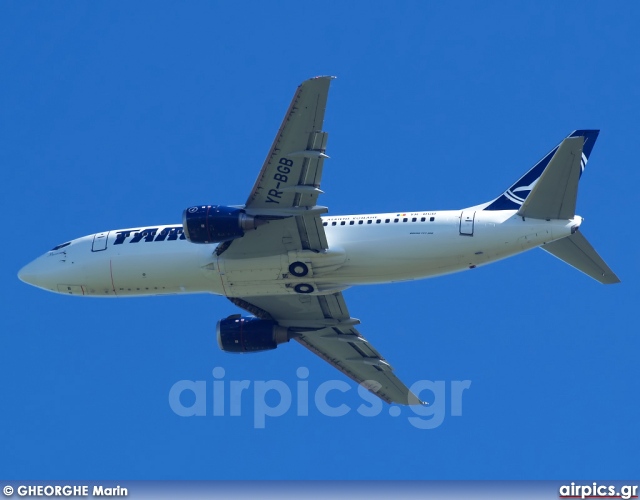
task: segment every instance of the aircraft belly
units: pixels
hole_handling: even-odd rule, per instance
[[[230,297],[268,295],[299,294],[301,285],[304,293],[325,293],[334,292],[336,287],[332,280],[334,271],[342,266],[346,259],[346,253],[341,249],[335,248],[329,251],[315,252],[307,250],[291,251],[283,254],[254,258],[224,258],[224,253],[209,269],[218,273],[224,289],[224,294]]]
[[[399,231],[395,228],[385,231],[363,231],[351,234],[334,232],[328,233],[330,245],[338,243],[344,247],[348,257],[345,264],[330,276],[335,283],[359,284],[380,283],[427,278],[474,268],[527,250],[570,234],[570,221],[524,221],[519,217],[496,218],[494,214],[479,213],[476,217],[473,235],[459,233],[459,218],[449,217],[441,223],[427,226],[430,231],[421,231],[418,226],[410,231]]]
[[[110,279],[113,291],[117,296],[134,295],[150,295],[184,293],[199,293],[204,292],[221,294],[220,279],[205,272],[203,268],[211,258],[211,248],[199,247],[188,243],[179,248],[175,248],[170,251],[138,252],[130,252],[124,251],[112,252],[109,256]]]
[[[344,245],[348,258],[345,264],[330,276],[335,282],[345,282],[353,284],[364,283],[379,283],[417,279],[443,274],[462,266],[465,257],[464,252],[461,248],[455,245],[455,241],[452,236],[444,234],[439,237],[432,235],[420,235],[416,234],[397,238],[385,238],[379,241],[354,241]]]

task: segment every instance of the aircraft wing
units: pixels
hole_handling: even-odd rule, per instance
[[[359,320],[351,318],[342,294],[341,292],[327,295],[291,295],[230,298],[233,303],[259,317],[265,319],[272,319],[296,332],[294,339],[314,353],[388,403],[406,404],[422,404],[418,397],[411,392],[393,373],[393,369],[374,347],[358,332],[354,325],[359,324]]]
[[[302,83],[297,89],[274,141],[244,207],[247,214],[269,221],[241,240],[236,241],[226,249],[228,257],[253,257],[276,254],[294,250],[311,250],[320,251],[329,247],[319,214],[327,212],[327,208],[316,206],[318,195],[323,192],[319,189],[321,178],[328,134],[322,130],[329,87],[333,77],[316,77]]]
[[[306,250],[321,252],[329,248],[320,215],[328,209],[316,205],[320,184],[328,134],[322,131],[325,109],[331,77],[318,77],[304,82],[298,87],[280,128],[244,207],[247,214],[269,222],[246,234],[242,238],[220,247],[219,253],[225,252],[225,259],[239,259],[269,255],[277,255],[293,251]],[[324,295],[297,294],[239,297],[229,298],[233,303],[260,318],[273,320],[295,332],[294,339],[385,401],[402,404],[421,404],[420,400],[393,374],[392,368],[377,351],[353,326],[360,322],[351,318],[342,295],[338,292]]]

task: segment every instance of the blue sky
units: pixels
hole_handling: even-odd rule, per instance
[[[64,479],[578,479],[638,477],[639,418],[638,335],[638,235],[633,217],[639,179],[636,156],[640,102],[639,4],[623,1],[613,8],[604,2],[409,2],[235,3],[179,2],[3,2],[0,6],[0,154],[5,242],[2,262],[3,306],[0,423],[0,476],[7,478]],[[334,214],[463,208],[494,198],[575,128],[602,129],[581,184],[577,212],[585,218],[582,231],[623,281],[619,286],[602,286],[539,250],[469,272],[425,281],[352,289],[344,292],[352,314],[362,320],[361,330],[409,384],[420,380],[441,381],[445,390],[431,396],[446,408],[442,424],[431,430],[415,428],[407,407],[366,417],[356,412],[361,401],[355,389],[332,393],[329,403],[351,408],[345,417],[325,416],[310,402],[308,416],[296,415],[297,369],[307,368],[310,399],[322,383],[344,377],[295,343],[256,356],[233,356],[218,351],[214,331],[216,320],[239,311],[223,297],[191,296],[105,300],[78,299],[43,292],[17,281],[18,268],[60,242],[103,230],[180,221],[183,208],[199,203],[236,204],[245,201],[296,86],[307,77],[334,74],[325,123],[329,138],[321,201]],[[169,389],[180,380],[204,381],[210,397],[215,367],[225,368],[224,382],[248,380],[252,383],[240,415],[213,416],[209,399],[205,417],[180,417],[169,407]],[[266,418],[265,429],[254,429],[256,381],[280,380],[295,393],[292,408],[280,417]],[[462,398],[462,416],[451,415],[452,383],[472,381]]]

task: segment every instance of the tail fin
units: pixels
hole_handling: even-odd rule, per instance
[[[578,231],[571,235],[562,239],[546,244],[540,248],[544,250],[603,284],[611,284],[618,283],[621,281],[597,253],[582,234]]]
[[[519,210],[524,207],[525,202],[536,186],[538,182],[556,154],[563,145],[561,154],[554,163],[560,163],[561,157],[567,162],[567,149],[575,151],[580,142],[572,138],[583,138],[582,150],[579,156],[580,166],[577,176],[578,179],[583,172],[600,130],[576,130],[546,155],[531,169],[500,196],[485,206],[483,210]],[[555,174],[549,173],[545,176],[548,180],[544,183],[548,186],[555,186],[556,194],[549,194],[549,189],[537,190],[539,192],[544,192],[545,196],[537,195],[538,201],[535,206],[549,205],[549,201],[557,198],[559,192],[557,188],[558,176],[568,181],[571,176],[553,169]],[[532,209],[528,217],[541,218],[561,218],[556,216],[547,217],[548,213],[554,216],[553,207],[542,211]],[[566,219],[567,205],[563,208],[560,202],[560,210],[557,210],[555,215],[562,215]],[[575,208],[575,201],[572,207]],[[545,203],[540,203],[541,199]]]
[[[513,185],[495,200],[477,208],[487,210],[517,210],[517,215],[528,218],[539,219],[571,219],[575,217],[578,182],[589,158],[598,135],[599,130],[576,130],[566,138]],[[575,232],[569,236],[546,244],[541,248],[601,283],[610,284],[621,282],[580,232]]]
[[[555,153],[518,211],[517,216],[538,219],[572,219],[575,215],[578,188],[578,184],[582,170],[581,166],[584,141],[584,137],[571,137],[564,140],[558,147]]]

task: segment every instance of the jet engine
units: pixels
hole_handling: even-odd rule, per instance
[[[205,206],[196,206],[183,210],[183,228],[185,236],[190,242],[203,244],[230,241],[244,236],[245,231],[255,229],[266,221],[257,219],[245,213],[241,208],[237,208],[219,205],[209,205]]]
[[[278,344],[289,341],[291,337],[287,328],[281,327],[274,321],[261,319],[253,317],[242,317],[238,314],[219,321],[216,328],[218,344],[221,350],[228,352],[244,353],[265,351],[275,349]]]

